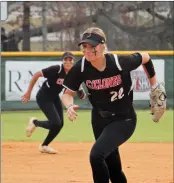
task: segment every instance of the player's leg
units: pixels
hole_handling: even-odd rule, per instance
[[[126,141],[132,134],[135,128],[135,122],[131,121],[119,121],[111,123],[107,125],[106,124],[106,119],[101,118],[97,115],[93,114],[92,120],[96,122],[93,122],[93,129],[96,140],[97,139],[91,150],[90,157],[90,161],[92,169],[94,182],[103,183],[109,183],[109,179],[111,179],[113,183],[114,183],[115,179],[121,183],[126,183],[126,179],[123,173],[122,174],[121,164],[119,156],[113,158],[117,158],[117,161],[113,161],[113,164],[109,163],[117,149],[119,145],[120,145]],[[102,130],[101,125],[99,127],[98,124],[104,124],[107,126]],[[111,170],[111,166],[114,167],[114,172],[112,171]],[[112,175],[116,174],[116,176]]]
[[[40,147],[40,151],[42,152],[51,153],[55,153],[57,152],[50,148],[49,149],[48,145],[57,135],[61,129],[63,125],[59,115],[59,113],[58,113],[53,100],[52,100],[47,96],[46,96],[44,92],[39,92],[37,96],[37,102],[40,108],[43,112],[47,118],[49,120],[45,121],[34,120],[34,124],[36,127],[40,127],[44,128],[49,129],[49,132],[47,136]]]
[[[46,126],[50,127],[49,128],[49,132],[47,136],[42,145],[48,145],[57,135],[61,129],[62,127],[62,122],[58,113],[54,104],[52,103],[48,104],[48,102],[46,107],[45,104],[42,108],[42,110],[48,119],[48,123],[47,121],[45,122],[50,124]],[[35,123],[38,128],[38,125],[41,124],[41,122],[38,124],[39,121],[36,121]],[[42,127],[42,125],[39,126]]]
[[[58,97],[53,101],[55,102],[50,104],[52,105],[47,105],[47,107],[45,111],[43,107],[42,108],[42,109],[45,114],[49,120],[48,122],[49,124],[49,132],[47,136],[42,144],[42,146],[48,146],[49,143],[58,135],[62,128],[64,123],[63,118],[63,110],[60,98]],[[37,126],[37,121],[35,122],[36,124]]]
[[[48,119],[48,123],[46,120],[45,123],[49,128],[49,130],[48,134],[42,144],[39,149],[40,149],[41,152],[50,153],[55,153],[57,152],[49,147],[48,146],[53,139],[57,136],[61,129],[63,125],[61,120],[54,103],[52,102],[48,103],[47,101],[47,105],[43,105],[42,107],[40,103],[40,107]],[[42,122],[36,121],[35,123],[37,127],[40,124],[41,127]]]
[[[59,132],[63,126],[63,110],[60,98],[59,97],[59,96],[54,99],[55,100],[50,99],[40,92],[41,93],[38,93],[36,98],[37,100],[38,105],[43,112],[47,117],[49,119],[50,119],[48,112],[49,111],[51,111],[58,114],[60,119],[60,121],[57,116],[57,120],[54,120],[53,122],[49,120],[41,121],[36,119],[33,120],[34,124],[38,127],[41,127],[46,129],[50,129],[52,124],[52,123],[56,122],[56,123],[59,128]],[[50,108],[55,108],[51,110],[50,109]],[[56,112],[55,110],[56,108]]]
[[[31,117],[28,124],[26,129],[26,133],[27,137],[30,137],[34,131],[35,131],[36,127],[41,127],[46,129],[50,129],[50,124],[48,120],[41,121],[36,119],[36,117]],[[48,105],[52,105],[52,103],[50,99],[46,95],[42,89],[40,89],[37,94],[36,96],[36,100],[39,107],[43,112],[44,113],[49,109],[45,109]]]
[[[49,129],[49,132],[47,136],[42,145],[48,145],[57,135],[61,129],[63,125],[62,123],[62,119],[60,118],[59,114],[55,105],[55,102],[48,100],[44,102],[42,101],[44,100],[38,100],[38,104],[41,109],[46,116],[48,120],[49,121],[35,121],[35,125],[38,127],[41,127]],[[59,100],[57,103],[60,102]]]
[[[118,148],[110,154],[105,160],[106,163],[108,168],[109,172],[110,179],[112,183],[116,183],[118,182],[123,183],[127,183],[127,180],[125,175],[122,169],[121,159],[120,158],[119,150]]]
[[[63,109],[61,100],[59,96],[58,96],[56,100],[54,102],[55,106],[60,118],[62,125],[63,128],[64,122]]]

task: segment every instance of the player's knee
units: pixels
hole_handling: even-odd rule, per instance
[[[101,163],[104,161],[104,156],[102,155],[103,154],[98,151],[94,149],[92,149],[90,153],[90,163],[93,164],[94,164],[98,163],[96,164]]]
[[[63,125],[63,124],[59,122],[60,123],[52,123],[51,126],[51,130],[57,132],[61,131],[59,130],[62,129]]]
[[[59,129],[61,129],[63,127],[63,123],[59,121],[60,122],[56,124]]]

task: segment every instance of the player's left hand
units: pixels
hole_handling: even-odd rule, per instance
[[[69,120],[73,121],[77,119],[77,114],[76,110],[80,107],[77,105],[72,105],[67,108],[67,113]]]
[[[152,120],[155,122],[159,122],[159,121],[163,115],[166,109],[166,92],[164,87],[164,83],[159,83],[159,84],[155,89],[151,89],[150,96],[150,107],[152,115]]]
[[[24,103],[24,104],[28,102],[29,101],[31,96],[31,92],[26,92],[21,98],[22,103]]]

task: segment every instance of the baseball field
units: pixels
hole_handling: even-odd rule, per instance
[[[45,137],[48,131],[38,128],[29,139],[25,135],[25,130],[28,120],[31,116],[35,116],[40,119],[45,119],[45,116],[39,111],[18,111],[16,112],[2,112],[1,115],[1,180],[2,183],[93,183],[91,171],[89,163],[89,153],[94,141],[90,121],[90,111],[78,111],[78,120],[72,123],[73,122],[68,121],[66,114],[64,127],[61,132],[51,144],[50,146],[56,149],[59,153],[55,155],[42,154],[38,151],[38,147]],[[138,120],[136,129],[132,137],[124,144],[120,146],[120,150],[123,167],[123,169],[128,179],[128,183],[173,183],[173,114],[174,110],[168,110],[163,117],[159,124],[152,122],[150,112],[148,111],[137,111]]]

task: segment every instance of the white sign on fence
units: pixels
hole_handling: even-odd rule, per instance
[[[26,62],[18,61],[8,61],[6,62],[5,71],[5,91],[6,101],[19,101],[21,100],[21,96],[25,93],[28,87],[30,81],[34,73],[38,72],[36,71],[41,71],[42,69],[52,65],[56,65],[61,63],[61,61],[53,61],[49,62],[45,61],[24,61]],[[142,66],[131,72],[132,82],[133,80],[134,94],[134,100],[148,100],[149,98],[150,85]],[[162,59],[153,59],[153,61],[158,81],[160,82],[164,82],[164,60]],[[35,100],[37,92],[45,79],[44,78],[40,78],[33,89],[31,97],[31,100]]]
[[[5,67],[5,97],[6,101],[19,101],[22,99],[21,98],[26,91],[28,87],[30,81],[32,77],[36,72],[41,71],[41,70],[50,66],[59,64],[62,62],[60,61],[24,61],[26,62],[18,61],[7,61]],[[45,80],[45,78],[41,77],[43,78],[39,78],[34,87],[31,96],[31,100],[34,100],[35,102],[36,94],[42,84]]]
[[[142,66],[140,66],[135,70],[131,72],[131,76],[133,84],[134,92],[134,100],[149,100],[150,84],[148,79],[146,75]],[[158,82],[163,82],[165,81],[164,77],[165,67],[164,59],[152,59],[154,66],[155,69]]]

